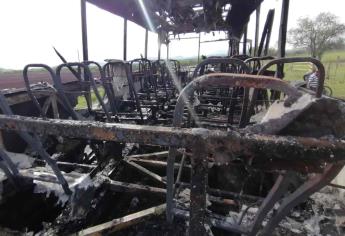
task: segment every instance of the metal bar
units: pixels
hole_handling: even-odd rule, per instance
[[[43,114],[44,114],[46,115],[50,106],[51,106],[53,97],[52,95],[48,97],[45,101],[42,107]],[[54,118],[56,118],[55,116]]]
[[[128,158],[128,162],[129,161],[137,163],[141,163],[139,164],[149,166],[156,167],[165,167],[167,166],[167,162],[161,161],[151,160],[136,158]],[[175,169],[179,169],[181,166],[181,165],[176,163],[174,167]],[[191,166],[189,165],[185,165],[182,167],[186,169],[189,168],[190,170]]]
[[[259,58],[262,54],[263,49],[264,51],[264,45],[270,31],[271,31],[270,28],[272,27],[274,18],[274,10],[269,10],[264,27],[261,38],[259,46],[257,53],[257,55]]]
[[[38,68],[46,70],[48,73],[53,83],[55,80],[56,75],[52,68],[44,64],[28,64],[30,65],[26,65],[23,70],[23,76],[25,84],[28,94],[32,101],[34,105],[37,109],[39,111],[40,115],[42,118],[46,118],[46,114],[47,113],[43,112],[42,107],[39,103],[32,90],[31,89],[28,73],[30,68]],[[56,92],[54,90],[53,88],[49,88],[51,89],[50,93],[52,94]]]
[[[170,41],[177,40],[184,40],[195,39],[199,39],[199,37],[186,37],[182,38],[169,38]]]
[[[260,197],[249,195],[238,193],[226,191],[218,189],[216,189],[208,188],[208,193],[214,196],[217,196],[226,198],[230,198],[236,200],[242,200],[258,202],[262,202],[264,199]]]
[[[81,0],[81,14],[82,32],[82,37],[83,55],[83,61],[88,61],[88,45],[87,28],[87,21],[86,4],[86,0]]]
[[[116,181],[112,180],[109,178],[102,176],[98,177],[104,180],[104,185],[105,185],[111,190],[115,192],[123,192],[130,193],[141,192],[153,194],[163,197],[165,196],[167,192],[165,188],[161,188],[153,187],[145,185],[129,183]],[[217,197],[210,195],[208,197],[209,201],[219,204],[226,205],[233,205],[234,201],[231,199],[225,199],[221,197]],[[190,188],[190,185],[181,184],[182,187],[186,187]],[[231,196],[236,193],[230,193],[230,197]],[[259,197],[257,201],[262,201]],[[241,197],[241,199],[247,199],[242,197]],[[244,197],[246,196],[245,194]]]
[[[70,65],[68,68],[75,77],[79,80],[80,80],[81,75],[72,67]],[[61,60],[64,63],[68,63],[67,61],[58,50],[54,47],[53,48],[54,50],[57,55]]]
[[[174,205],[173,198],[174,200],[174,192],[175,184],[174,177],[174,173],[175,159],[178,154],[178,150],[174,148],[170,148],[169,151],[169,155],[167,161],[167,168],[166,172],[167,178],[167,189],[166,200],[167,206],[166,217],[168,222],[171,223],[173,222],[173,217],[174,217],[173,213]]]
[[[79,231],[76,235],[81,236],[101,235],[113,233],[127,228],[134,225],[144,221],[152,217],[160,215],[165,211],[166,205],[167,204],[163,204],[158,206],[157,206],[138,212],[129,215],[116,219],[114,219],[108,222],[98,225]]]
[[[146,29],[145,32],[145,57],[147,60],[148,54],[148,29]]]
[[[278,58],[284,58],[286,53],[286,48],[287,32],[288,22],[289,8],[289,4],[290,0],[283,0],[282,3],[282,7],[280,25],[279,31],[278,48]],[[283,77],[284,69],[284,65],[279,65],[278,63],[277,71],[278,77],[281,78]]]
[[[257,56],[258,48],[259,34],[260,20],[261,4],[257,7],[256,12],[256,18],[255,33],[254,50],[253,55],[256,56]]]
[[[335,165],[331,164],[326,166],[324,173],[320,174],[316,174],[316,175],[312,177],[295,191],[284,199],[273,218],[271,218],[262,231],[262,235],[270,235],[274,229],[279,223],[295,206],[304,201],[312,194],[318,191],[325,186],[331,182],[338,174],[342,169],[344,165]]]
[[[84,64],[88,66],[87,69],[85,67],[84,72],[87,76],[88,77],[90,82],[91,82],[91,86],[96,97],[104,112],[105,112],[106,118],[107,121],[110,122],[112,121],[110,113],[103,99],[100,94],[96,83],[93,76],[90,68],[88,67],[91,65],[95,65],[97,69],[98,68],[101,79],[105,79],[105,75],[103,69],[102,71],[102,67],[96,62],[92,61],[84,61]]]
[[[201,42],[201,33],[199,33],[198,40],[198,65],[200,62],[200,51],[201,47],[200,49],[201,44],[200,46]]]
[[[154,158],[158,159],[159,158],[164,158],[168,157],[168,151],[164,151],[160,152],[150,153],[144,154],[140,154],[127,156],[127,158],[139,158],[143,159]]]
[[[191,147],[197,142],[202,142],[209,153],[221,150],[225,153],[229,153],[243,156],[244,152],[248,157],[257,158],[257,161],[268,161],[272,162],[280,160],[301,161],[315,163],[315,161],[325,161],[329,163],[336,163],[345,159],[345,143],[341,140],[329,140],[301,137],[249,134],[244,135],[236,131],[222,131],[208,130],[200,128],[191,129],[123,124],[104,123],[87,121],[64,120],[52,119],[44,119],[31,117],[0,115],[0,129],[19,131],[48,135],[68,137],[81,139],[126,142],[155,145],[159,146],[182,147]]]
[[[195,78],[197,77],[200,70],[205,66],[211,64],[229,64],[234,65],[241,68],[244,72],[244,73],[249,74],[250,72],[250,71],[246,64],[242,61],[238,59],[232,58],[209,58],[205,60],[204,60],[200,63],[197,66],[194,70],[193,74],[193,78]]]
[[[141,172],[152,179],[153,180],[161,184],[165,185],[165,183],[162,177],[145,168],[141,166],[140,165],[128,160],[124,160],[125,162],[125,163]]]
[[[60,118],[58,106],[58,99],[56,95],[57,94],[54,94],[50,97],[52,98],[51,103],[52,110],[53,112],[53,116],[55,119],[59,119]]]
[[[275,11],[274,9],[270,10],[273,12],[272,15],[272,20],[270,21],[270,25],[269,25],[267,34],[265,46],[264,51],[264,56],[267,56],[268,54],[270,43],[272,31],[274,21]]]
[[[77,168],[83,169],[87,171],[91,171],[93,169],[97,167],[97,165],[79,164],[79,163],[61,162],[56,162],[59,168],[64,168],[64,167],[76,169]],[[41,166],[45,166],[47,163],[44,161],[39,159],[35,159],[35,165],[36,163]]]
[[[247,55],[247,48],[248,32],[248,25],[246,25],[244,30],[243,41],[243,52],[241,52],[245,55]]]
[[[231,222],[231,218],[213,214],[208,213],[208,217],[210,222],[214,227],[228,231],[234,233],[243,234],[245,235],[246,234],[248,230],[244,227],[240,225],[236,225],[232,223]],[[176,217],[188,220],[189,218],[190,213],[188,211],[181,209],[174,209],[174,214]]]
[[[136,184],[130,183],[121,182],[112,180],[109,178],[102,177],[100,177],[105,179],[105,185],[108,185],[111,190],[117,192],[125,192],[129,193],[138,192],[152,193],[155,194],[160,195],[163,197],[164,197],[166,193],[166,189],[162,188],[158,188],[145,185]]]
[[[124,18],[124,31],[123,35],[124,33],[123,44],[123,60],[126,61],[127,59],[127,20],[128,19]]]
[[[66,95],[65,91],[62,84],[62,80],[61,73],[63,68],[76,67],[80,70],[83,69],[84,71],[84,76],[82,81],[82,77],[79,77],[78,79],[80,83],[89,82],[92,76],[91,72],[86,64],[82,63],[65,63],[60,65],[56,68],[56,80],[54,84],[57,90],[59,95],[63,100],[62,100],[68,111],[73,119],[79,119],[77,114],[74,110],[69,100]],[[90,89],[90,85],[88,85],[86,93],[84,93],[85,101],[86,99],[87,107],[89,112],[92,112],[92,103]]]
[[[193,157],[191,160],[192,167],[191,182],[190,205],[189,230],[189,235],[194,236],[206,235],[206,231],[204,226],[206,222],[206,191],[208,183],[208,163],[206,153],[204,147],[200,142],[200,145],[195,145],[192,149],[193,153]]]
[[[292,176],[293,178],[294,173],[290,172],[288,172],[281,175],[279,175],[274,185],[260,207],[259,211],[256,215],[250,231],[249,236],[256,236],[261,226],[263,221],[267,215],[268,212],[273,208],[276,203],[286,192],[291,182]]]
[[[158,62],[161,58],[161,37],[159,33],[158,35],[158,58],[157,56],[158,60]]]
[[[178,175],[177,173],[176,183],[180,183],[181,178],[183,169],[185,167],[184,164],[185,166],[186,155],[186,151],[184,150],[179,166]]]
[[[56,164],[55,160],[53,160],[43,147],[41,142],[37,135],[36,131],[34,130],[28,133],[22,130],[18,130],[16,129],[17,132],[23,140],[33,148],[47,163],[52,169],[63,189],[65,193],[69,195],[72,193],[69,187],[68,183],[64,177]],[[4,116],[9,116],[7,117],[14,116],[14,115],[11,108],[9,106],[6,101],[6,99],[2,93],[0,91],[0,105],[2,112],[7,115],[1,115]],[[28,134],[30,133],[34,134],[32,135]]]
[[[328,185],[328,186],[341,189],[345,190],[345,186],[340,185],[331,183],[329,184]]]
[[[204,41],[200,41],[201,44],[204,43],[221,42],[223,41],[227,41],[230,39],[219,39],[215,40],[210,40]]]
[[[167,43],[166,46],[167,53],[166,58],[167,62],[169,59],[169,45],[171,44]]]

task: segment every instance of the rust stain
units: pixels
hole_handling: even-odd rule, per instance
[[[92,130],[90,130],[94,137],[98,138],[96,139],[112,140],[116,139],[116,134],[113,132],[112,132],[102,129],[94,127],[92,128],[90,129]]]

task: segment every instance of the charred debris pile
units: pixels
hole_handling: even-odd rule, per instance
[[[344,164],[345,105],[343,101],[322,95],[324,75],[323,65],[317,60],[309,58],[228,58],[207,58],[191,72],[181,67],[178,61],[154,61],[139,59],[128,62],[110,60],[103,67],[94,62],[62,64],[54,70],[45,65],[28,65],[24,70],[25,90],[6,91],[0,94],[1,113],[0,118],[1,139],[0,158],[0,220],[1,232],[11,235],[23,234],[82,235],[182,235],[186,234],[195,235],[316,235],[320,234],[343,235],[345,210],[339,186],[331,182],[341,171]],[[271,77],[273,65],[297,62],[310,62],[315,64],[320,72],[318,91],[307,90],[302,83],[295,87],[280,79]],[[30,84],[30,71],[37,67],[45,69],[50,77],[50,83]],[[64,83],[69,75],[69,83]]]

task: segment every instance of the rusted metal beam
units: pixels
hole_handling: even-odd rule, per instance
[[[138,212],[110,221],[105,223],[88,228],[78,232],[76,235],[81,236],[101,235],[113,233],[127,228],[133,225],[137,224],[146,220],[152,217],[160,215],[164,213],[166,207],[166,203],[161,205],[157,206]]]
[[[243,200],[253,202],[257,202],[259,203],[263,201],[264,199],[265,198],[255,196],[232,192],[227,191],[218,189],[208,188],[207,190],[208,194],[209,194],[216,197],[229,198],[235,200]],[[190,188],[190,184],[189,184],[182,182],[180,183],[175,184],[184,188]]]
[[[167,192],[165,188],[159,188],[145,185],[129,183],[111,180],[111,179],[103,176],[99,177],[99,178],[104,180],[104,184],[111,190],[115,192],[125,192],[130,193],[141,192],[153,194],[163,197],[165,196]],[[233,199],[237,200],[240,199],[245,200],[249,200],[253,201],[254,198],[256,202],[261,202],[262,200],[261,198],[247,195],[242,195],[235,193],[224,191],[212,189],[208,189],[208,193],[215,193],[216,196],[221,192],[228,197],[227,198],[210,195],[208,197],[209,202],[225,205],[233,205],[237,203]],[[190,185],[182,184],[180,185],[182,186],[190,188]],[[236,198],[232,198],[233,195]]]
[[[231,232],[245,235],[248,231],[245,226],[238,225],[231,223],[232,219],[228,217],[220,216],[221,215],[212,214],[208,212],[207,215],[211,224],[212,225],[217,228],[225,230]],[[174,209],[174,214],[176,217],[188,220],[190,216],[189,217],[190,213],[189,212],[183,209]]]
[[[159,159],[168,157],[168,151],[161,151],[163,152],[158,152],[142,154],[132,155],[126,157],[128,158],[132,158],[147,159],[151,159],[151,158],[155,159]]]
[[[29,117],[0,115],[0,129],[16,131],[21,131],[46,135],[63,136],[73,138],[110,141],[126,142],[155,145],[160,146],[183,147],[192,147],[197,143],[203,142],[208,153],[223,153],[229,157],[224,160],[216,160],[224,164],[230,161],[235,156],[240,156],[254,158],[258,161],[260,160],[273,162],[276,160],[287,160],[309,161],[313,162],[322,160],[331,163],[345,160],[345,143],[341,140],[329,140],[312,138],[254,134],[231,131],[227,132],[203,129],[199,128],[191,129],[136,125],[105,123],[85,121],[60,120],[56,119],[44,119]]]
[[[202,143],[194,147],[193,152],[193,157],[191,160],[192,164],[191,185],[190,201],[189,236],[195,236],[206,235],[206,231],[204,226],[206,223],[206,190],[208,183],[208,161],[206,157],[206,151]]]
[[[149,177],[153,180],[159,183],[160,184],[165,185],[165,183],[162,177],[145,168],[138,164],[128,160],[125,160],[125,163],[141,172],[142,173]]]

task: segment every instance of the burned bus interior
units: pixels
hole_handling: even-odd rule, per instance
[[[332,235],[344,235],[344,225],[338,222],[345,213],[339,209],[344,205],[335,195],[340,194],[343,187],[332,182],[344,167],[345,106],[343,101],[323,94],[325,68],[319,60],[307,57],[285,57],[289,5],[289,0],[282,0],[282,13],[278,17],[273,9],[269,11],[262,33],[256,24],[255,39],[248,38],[248,23],[252,14],[260,15],[260,5],[265,0],[214,0],[210,1],[192,0],[81,0],[81,19],[83,54],[83,62],[69,62],[60,51],[54,50],[61,60],[61,65],[52,68],[44,63],[25,65],[22,76],[24,88],[20,89],[8,89],[0,91],[0,128],[1,132],[0,163],[0,231],[7,235],[115,235],[307,235],[313,218],[322,217],[317,228]],[[124,18],[124,45],[119,45],[119,50],[123,50],[123,57],[96,62],[89,58],[86,15],[88,3]],[[169,57],[169,44],[173,40],[181,40],[191,34],[195,36],[212,32],[223,32],[227,39],[226,56],[211,56],[201,59],[199,39],[199,60],[195,66],[185,66],[178,60]],[[293,63],[312,63],[321,74],[316,91],[308,90],[303,83],[290,83],[284,80],[284,65]],[[127,60],[127,21],[134,22],[145,29],[145,54],[133,60]],[[147,57],[148,31],[158,34],[158,56],[153,59]],[[277,55],[269,55],[273,21],[280,21]],[[36,68],[45,72],[48,81],[38,83],[34,78]],[[162,57],[161,46],[166,45],[166,58]]]

